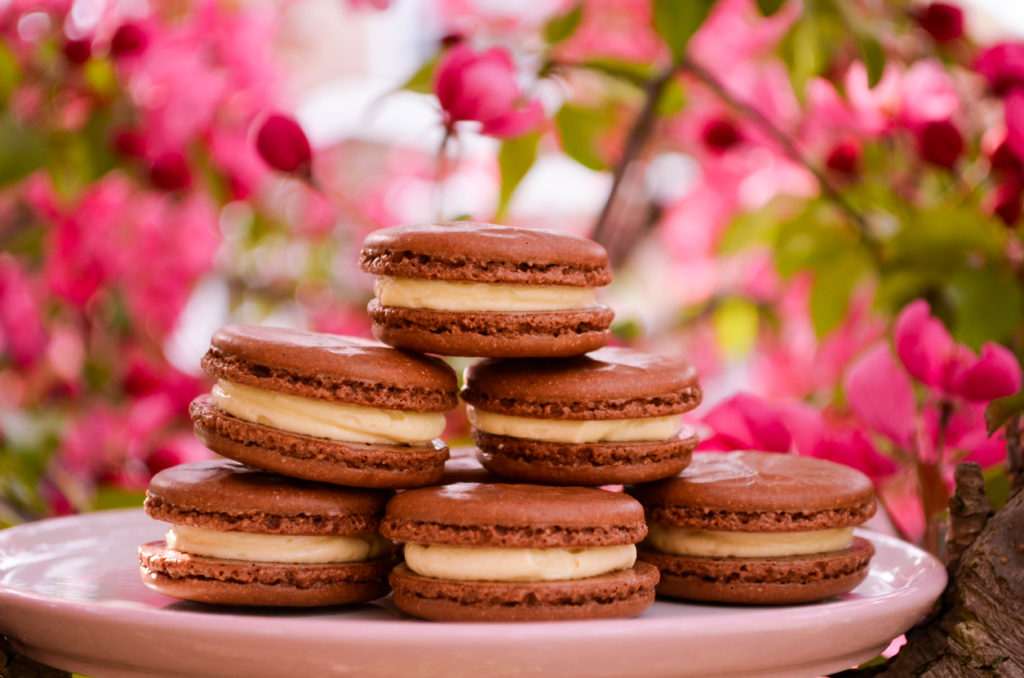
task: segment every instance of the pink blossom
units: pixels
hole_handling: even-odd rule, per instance
[[[984,203],[987,212],[996,216],[1008,227],[1015,227],[1021,218],[1024,199],[1024,186],[1019,178],[1012,176],[1001,181],[986,197]]]
[[[1007,133],[1006,142],[1017,158],[1024,158],[1024,87],[1016,87],[1007,94],[1004,101],[1004,114]]]
[[[516,137],[537,126],[543,118],[543,110],[538,99],[522,102],[522,95],[511,59],[507,51],[496,47],[479,53],[467,44],[461,43],[447,50],[440,60],[435,73],[435,91],[445,115],[445,124],[450,127],[461,121],[477,121],[482,123],[481,133],[499,137]]]
[[[988,341],[982,348],[981,357],[959,366],[952,378],[949,391],[970,401],[984,402],[1015,393],[1021,388],[1021,368],[1015,356],[1009,349]]]
[[[714,152],[721,153],[731,148],[741,141],[742,136],[735,124],[725,118],[715,118],[707,122],[702,131],[701,137],[706,146]]]
[[[948,120],[959,110],[959,97],[948,73],[939,62],[932,60],[919,60],[902,73],[892,64],[886,67],[880,81],[872,88],[868,87],[867,70],[862,62],[854,62],[847,71],[845,81],[847,97],[856,116],[859,128],[865,133],[873,135],[887,133],[900,126],[913,129],[934,121]]]
[[[137,56],[146,50],[150,41],[148,33],[141,25],[129,22],[118,27],[111,38],[110,43],[110,53],[116,59]]]
[[[894,338],[896,351],[902,362],[911,375],[929,387],[947,391],[958,352],[956,344],[940,320],[931,316],[928,303],[920,299],[908,304],[900,313],[895,323]]]
[[[162,443],[146,458],[145,462],[148,472],[152,475],[164,469],[184,463],[203,461],[213,457],[213,453],[198,441],[191,432],[185,432],[173,436]]]
[[[982,52],[975,62],[974,66],[975,70],[988,80],[989,84],[997,94],[1002,95],[1017,87],[1024,85],[1024,43],[1002,43],[994,45]]]
[[[188,188],[192,184],[191,171],[183,154],[174,151],[170,151],[161,154],[151,162],[149,168],[150,180],[155,187],[167,191],[176,191]]]
[[[70,39],[65,41],[62,50],[65,58],[69,63],[77,65],[83,64],[91,58],[92,50],[92,40],[87,39]]]
[[[904,449],[911,449],[915,433],[916,407],[912,384],[904,371],[894,359],[887,345],[879,343],[850,367],[845,380],[845,392],[851,408],[866,425],[890,439]]]
[[[848,141],[838,143],[831,149],[826,158],[825,164],[828,169],[848,177],[856,176],[859,172],[861,159],[861,151],[859,145],[853,142]]]
[[[270,115],[262,122],[256,136],[256,147],[261,158],[271,167],[279,171],[308,177],[311,173],[312,153],[310,144],[305,133],[295,120],[289,117],[276,113]]]
[[[0,253],[0,355],[7,354],[18,367],[26,367],[34,363],[45,351],[47,336],[43,323],[41,300],[33,282],[19,262],[10,254]]]
[[[569,61],[579,61],[596,58],[604,58],[643,63],[652,62],[665,53],[664,43],[654,31],[651,16],[651,3],[646,0],[586,0],[583,5],[583,15],[579,26],[570,38],[557,47],[558,58]]]
[[[789,452],[792,442],[792,437],[778,409],[768,402],[754,395],[746,393],[739,393],[718,404],[702,418],[702,422],[714,431],[714,435],[700,444],[698,449],[707,450],[730,450],[745,449],[775,452]]]

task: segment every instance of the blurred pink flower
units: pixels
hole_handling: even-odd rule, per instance
[[[149,170],[150,180],[155,187],[167,191],[175,191],[187,189],[192,184],[191,172],[185,158],[181,152],[169,151],[158,156],[150,163]]]
[[[864,133],[871,135],[888,133],[899,126],[914,129],[933,121],[949,120],[959,109],[959,98],[951,78],[941,63],[933,60],[921,60],[914,62],[904,73],[891,64],[886,67],[880,82],[872,88],[868,87],[867,70],[863,63],[858,61],[851,64],[846,74],[845,83],[847,98],[856,117],[857,127]]]
[[[653,29],[650,3],[646,0],[585,0],[581,22],[574,33],[563,43],[556,47],[558,58],[568,61],[581,61],[587,59],[602,58],[641,63],[654,61],[665,52],[664,44]]]
[[[507,51],[497,47],[478,53],[468,44],[460,43],[446,51],[439,61],[435,73],[434,88],[444,113],[445,125],[451,128],[459,121],[477,121],[482,123],[481,133],[503,138],[518,136],[536,127],[544,117],[540,101],[535,99],[523,102],[514,66]]]
[[[829,152],[826,158],[825,164],[827,168],[839,174],[849,177],[855,176],[859,173],[861,158],[861,150],[857,143],[850,141],[836,143]]]
[[[851,423],[829,421],[823,412],[802,402],[791,401],[781,405],[782,412],[793,439],[798,454],[830,460],[856,468],[869,476],[876,485],[898,472],[899,466],[895,461],[879,452],[860,426]]]
[[[713,152],[720,153],[730,149],[742,140],[742,136],[738,128],[730,120],[723,118],[713,118],[706,123],[702,131],[701,137],[705,145]]]
[[[1019,87],[1014,88],[1006,94],[1004,101],[1004,114],[1007,133],[1006,142],[1010,149],[1019,161],[1024,157],[1024,87]]]
[[[34,363],[46,351],[47,335],[43,322],[41,300],[33,282],[19,262],[10,254],[0,252],[0,355],[7,354],[17,367],[25,367]]]
[[[181,464],[207,460],[213,458],[214,454],[195,438],[194,434],[190,431],[175,435],[166,440],[153,450],[144,461],[149,474],[155,474],[164,469]]]
[[[985,402],[1015,393],[1021,388],[1021,370],[1018,360],[1010,350],[998,344],[987,342],[982,348],[981,356],[959,366],[951,381],[949,390],[967,400],[977,402]]]
[[[992,46],[983,51],[975,61],[974,67],[977,72],[987,79],[991,88],[999,95],[1003,95],[1007,93],[1013,88],[1024,86],[1024,43],[1016,42],[1014,43],[1000,43]]]
[[[90,59],[92,52],[92,41],[88,38],[82,39],[69,39],[65,41],[62,47],[62,51],[65,58],[69,63],[77,65],[83,64]]]
[[[1011,176],[1000,181],[994,190],[987,195],[984,202],[985,209],[988,213],[996,216],[1008,227],[1015,227],[1021,218],[1024,207],[1024,185],[1019,177]]]
[[[844,386],[849,405],[859,419],[872,429],[887,437],[902,448],[911,449],[915,435],[917,408],[910,379],[893,357],[889,347],[884,343],[879,343],[853,364],[847,373]]]
[[[306,178],[311,177],[312,167],[312,150],[306,135],[295,119],[275,113],[268,116],[261,124],[256,136],[256,147],[261,158],[271,167],[282,172],[296,174]]]
[[[779,410],[770,403],[757,396],[746,393],[739,393],[719,403],[703,416],[701,421],[714,431],[714,435],[700,443],[699,450],[759,450],[773,452],[789,452],[792,442],[792,437]]]

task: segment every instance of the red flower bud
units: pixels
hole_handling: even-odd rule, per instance
[[[981,75],[987,79],[993,91],[998,95],[1003,96],[1012,89],[1024,85],[1024,43],[1014,42],[1012,43],[999,43],[984,50],[975,61],[974,68]]]
[[[191,174],[185,159],[181,153],[172,151],[162,154],[151,163],[149,168],[150,180],[155,187],[167,191],[173,191],[185,189],[191,185]]]
[[[111,140],[111,144],[115,150],[123,156],[137,158],[144,158],[147,154],[147,144],[143,135],[136,131],[131,129],[124,128],[116,131],[112,134]]]
[[[992,213],[1010,227],[1015,227],[1022,215],[1022,183],[1017,177],[1011,177],[997,186],[990,195],[992,200],[990,204]]]
[[[713,119],[706,124],[702,131],[702,139],[705,145],[710,149],[717,152],[723,152],[736,145],[742,139],[739,131],[733,123],[725,119]]]
[[[956,126],[949,120],[930,121],[918,132],[918,144],[921,157],[927,162],[948,169],[953,169],[964,148],[964,140]]]
[[[859,173],[861,155],[859,147],[853,143],[849,142],[841,142],[832,148],[827,157],[826,162],[826,166],[835,172],[852,177]]]
[[[76,64],[82,64],[90,60],[92,49],[91,39],[82,39],[74,40],[68,39],[63,46],[63,53],[65,58],[69,63]]]
[[[990,165],[993,172],[1003,174],[1008,173],[1018,175],[1022,173],[1023,168],[1020,160],[1009,147],[1008,141],[1005,138],[992,152],[990,158]]]
[[[291,118],[278,114],[271,114],[262,124],[257,134],[256,144],[259,155],[269,166],[281,172],[297,174],[307,178],[311,175],[312,150],[309,141],[299,124]]]
[[[933,2],[923,9],[917,16],[918,21],[922,28],[931,35],[936,42],[947,42],[961,38],[964,32],[963,10],[957,6],[941,2]]]
[[[138,24],[130,23],[120,25],[113,35],[110,42],[110,53],[115,58],[131,57],[143,53],[148,46],[149,42],[149,36]]]

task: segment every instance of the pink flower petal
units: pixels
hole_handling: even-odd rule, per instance
[[[1007,143],[1009,147],[1018,158],[1024,157],[1024,88],[1018,86],[1007,94],[1004,101],[1004,113],[1007,132]]]
[[[1021,389],[1021,370],[1019,362],[1010,350],[998,344],[988,342],[983,346],[981,356],[971,364],[961,367],[953,376],[950,391],[970,401],[983,402],[1012,394]]]
[[[910,448],[915,428],[916,408],[912,384],[910,380],[894,359],[886,344],[878,344],[852,366],[847,374],[845,384],[846,395],[852,409],[867,426],[892,440],[903,448]]]
[[[950,358],[954,351],[955,343],[946,329],[939,320],[931,316],[928,304],[923,300],[916,300],[903,309],[897,318],[894,334],[896,352],[908,372],[924,384],[934,388],[941,388],[944,382]]]
[[[745,393],[739,393],[720,403],[704,417],[703,422],[715,431],[716,435],[712,439],[701,445],[701,449],[748,449],[775,452],[788,452],[792,443],[792,437],[778,409],[759,397]]]
[[[544,115],[543,108],[538,100],[532,100],[523,108],[489,120],[485,121],[481,130],[482,133],[501,138],[513,138],[526,133],[537,127],[543,119]]]

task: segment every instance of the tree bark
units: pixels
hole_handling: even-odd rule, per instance
[[[1016,491],[1001,509],[986,520],[990,509],[977,465],[960,464],[957,469],[957,492],[950,501],[951,520],[950,551],[954,556],[959,552],[959,559],[951,564],[951,580],[936,609],[926,622],[907,633],[907,643],[896,656],[884,665],[833,674],[838,678],[864,678],[878,676],[897,678],[923,677],[938,678],[1024,677],[1024,492]]]

